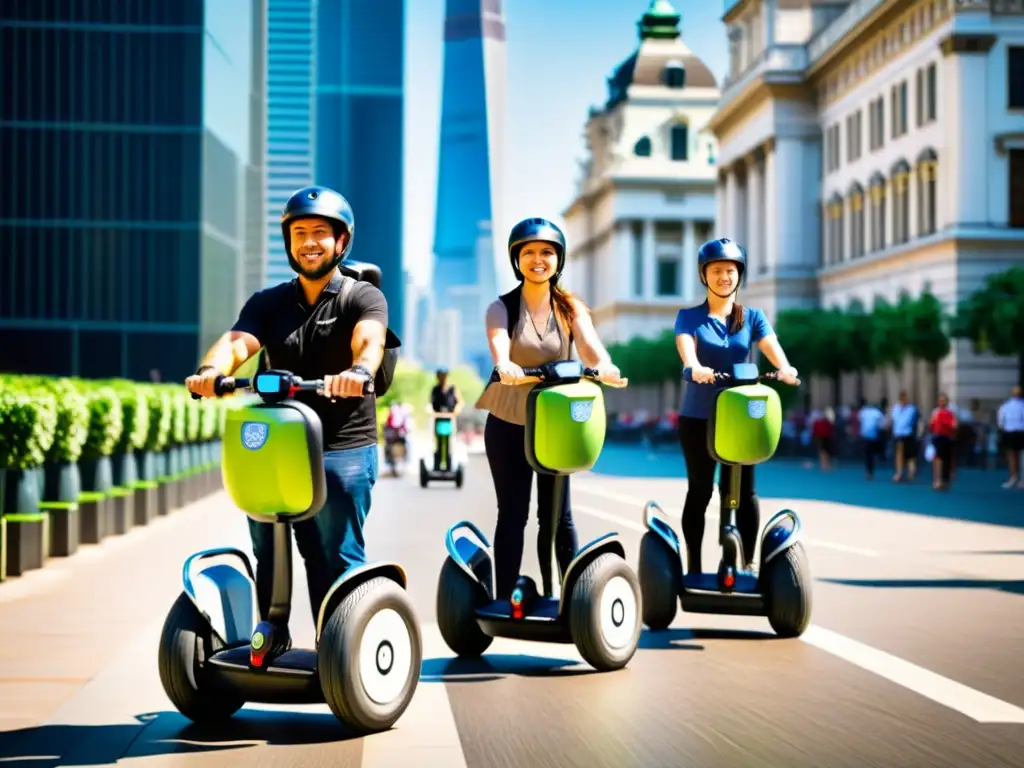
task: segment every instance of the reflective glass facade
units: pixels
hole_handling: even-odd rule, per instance
[[[294,275],[288,263],[280,223],[281,211],[293,191],[314,184],[313,158],[315,119],[316,54],[314,28],[316,20],[316,0],[269,0],[268,31],[268,106],[266,216],[268,247],[267,286],[292,279]]]
[[[498,118],[489,108],[489,87],[505,87],[503,82],[488,83],[488,46],[504,45],[505,33],[499,0],[447,0],[446,7],[441,123],[434,247],[433,287],[437,309],[457,309],[461,314],[462,346],[464,359],[486,376],[492,367],[483,324],[485,308],[497,293],[491,229],[493,215],[492,192],[501,180],[491,178],[491,152],[500,152],[502,147],[490,147],[490,121]]]
[[[182,0],[172,3],[123,3],[118,0],[50,0],[44,3],[0,3],[0,68],[6,85],[0,91],[0,264],[0,370],[146,379],[154,368],[166,379],[180,379],[194,369],[202,349],[232,321],[244,287],[242,266],[248,213],[241,185],[248,166],[252,63],[259,53],[252,45],[252,0],[229,1],[236,27],[206,16],[202,0]],[[204,103],[204,78],[229,78],[241,96],[212,115]],[[220,61],[211,61],[211,49],[219,49]]]
[[[402,247],[404,146],[403,137],[404,101],[404,0],[318,0],[317,81],[315,174],[316,182],[338,190],[352,203],[356,225],[351,258],[380,265],[382,273],[382,288],[389,304],[389,326],[400,334],[404,326],[404,288]]]

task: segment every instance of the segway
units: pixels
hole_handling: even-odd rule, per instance
[[[736,364],[731,375],[717,372],[715,377],[729,381],[717,394],[708,423],[707,446],[710,455],[721,464],[727,490],[720,519],[719,540],[723,554],[717,573],[683,573],[681,542],[658,504],[650,500],[643,509],[643,520],[647,530],[640,543],[639,568],[644,624],[655,631],[669,626],[675,617],[677,596],[683,611],[693,613],[765,616],[779,637],[799,637],[809,625],[812,605],[810,570],[802,543],[800,520],[795,512],[786,508],[770,519],[762,534],[758,574],[743,571],[741,566],[746,562],[736,520],[741,488],[741,467],[766,462],[775,452],[781,435],[782,411],[778,394],[760,381],[779,378],[774,372],[759,377],[756,364]],[[690,381],[690,369],[685,369],[683,377]]]
[[[456,488],[462,488],[464,480],[464,462],[455,456],[451,446],[455,446],[456,424],[456,416],[452,413],[434,412],[432,415],[436,448],[431,467],[428,467],[425,457],[421,457],[419,464],[421,488],[427,488],[431,481],[454,481]]]
[[[583,659],[600,672],[624,668],[636,652],[640,633],[639,582],[626,561],[624,548],[617,533],[609,533],[583,546],[561,577],[561,600],[552,596],[549,584],[540,595],[533,579],[521,575],[509,600],[495,600],[492,546],[482,532],[469,520],[453,525],[446,534],[447,557],[440,572],[436,609],[439,629],[448,647],[460,657],[479,657],[497,637],[575,645]],[[598,459],[605,439],[606,419],[602,388],[592,382],[597,372],[571,360],[524,369],[524,374],[541,380],[528,394],[525,438],[526,457],[536,472],[555,476],[550,549],[552,573],[556,572],[553,555],[555,531],[568,474],[590,469]],[[474,535],[479,543],[464,535],[457,538],[455,533],[465,529]]]
[[[179,712],[196,723],[227,720],[246,702],[285,704],[327,703],[337,718],[354,731],[364,734],[389,729],[407,708],[418,685],[422,655],[420,628],[406,590],[406,574],[399,564],[388,562],[371,563],[349,571],[333,583],[318,610],[315,650],[288,648],[274,638],[274,627],[287,627],[291,609],[292,575],[292,525],[318,514],[327,496],[320,417],[308,406],[291,399],[297,392],[322,390],[323,380],[305,381],[287,372],[271,370],[256,374],[251,386],[263,401],[227,411],[221,468],[225,487],[233,502],[252,519],[274,525],[274,556],[272,597],[268,616],[259,617],[254,574],[247,555],[236,548],[217,548],[190,555],[183,567],[184,590],[172,607],[163,627],[159,651],[159,673],[165,692]],[[214,388],[218,397],[250,386],[249,379],[218,377]],[[210,564],[212,558],[222,558],[226,562]]]

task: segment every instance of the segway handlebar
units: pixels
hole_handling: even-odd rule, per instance
[[[322,395],[325,384],[324,379],[305,380],[287,371],[279,370],[269,370],[257,374],[254,378],[238,378],[221,375],[214,380],[214,395],[220,397],[242,390],[252,390],[267,403],[278,402],[294,396],[297,392],[315,392]],[[374,390],[373,378],[368,378],[363,387],[363,395],[372,394]],[[193,399],[201,399],[202,396],[192,393]]]
[[[522,368],[524,374],[529,381],[525,383],[540,382],[570,382],[582,379],[599,381],[600,373],[598,369],[585,367],[578,361],[572,360],[550,362],[538,367],[526,367]],[[600,382],[609,386],[620,387],[626,387],[629,380],[623,379],[621,383]],[[488,382],[500,382],[500,376],[496,366]]]
[[[748,384],[771,380],[789,383],[793,386],[798,386],[802,383],[800,379],[796,379],[792,382],[786,381],[777,370],[761,374],[757,369],[757,365],[746,363],[734,365],[732,372],[714,370],[715,381],[731,380],[739,384]],[[685,366],[682,370],[683,379],[688,382],[693,382],[692,375],[693,369]]]

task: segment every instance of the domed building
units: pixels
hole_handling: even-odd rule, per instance
[[[565,279],[592,309],[595,323],[605,342],[625,341],[634,336],[655,336],[671,326],[679,306],[697,300],[699,289],[695,265],[696,249],[714,234],[717,141],[705,126],[718,107],[719,89],[711,70],[684,44],[680,26],[681,17],[668,0],[653,0],[639,22],[639,47],[608,77],[608,96],[603,106],[592,108],[585,129],[587,152],[576,198],[564,213],[570,247]]]

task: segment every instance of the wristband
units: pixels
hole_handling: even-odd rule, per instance
[[[373,375],[367,368],[359,364],[354,364],[356,365],[351,366],[350,371],[356,372],[364,374],[368,379],[372,379]]]
[[[196,370],[195,375],[200,376],[206,371],[215,371],[217,370],[214,366],[210,365],[202,365]]]

